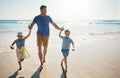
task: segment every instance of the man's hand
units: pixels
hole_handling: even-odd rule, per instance
[[[30,31],[33,27],[35,23],[33,21],[29,26],[28,24],[28,29],[30,29]]]
[[[64,29],[64,27],[62,27],[61,30],[62,32]]]

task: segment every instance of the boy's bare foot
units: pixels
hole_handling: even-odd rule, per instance
[[[44,59],[43,63],[47,62],[45,61]]]
[[[65,73],[67,73],[67,67],[65,70]]]
[[[63,63],[61,61],[61,66],[63,66]]]
[[[72,51],[75,51],[75,49],[72,49]]]

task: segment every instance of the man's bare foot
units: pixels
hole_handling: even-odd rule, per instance
[[[22,67],[20,66],[19,70],[22,70]]]
[[[41,63],[40,67],[44,66],[43,65],[43,63]]]
[[[43,63],[47,62],[46,61],[44,57],[43,58]]]

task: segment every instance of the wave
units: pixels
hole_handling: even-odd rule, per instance
[[[27,24],[32,21],[30,20],[0,20],[0,24]]]
[[[97,24],[120,24],[120,20],[98,20],[94,22]]]
[[[26,21],[17,21],[18,24],[28,24],[30,22]]]
[[[120,31],[116,32],[99,32],[93,33],[89,33],[89,35],[109,35],[120,34]]]

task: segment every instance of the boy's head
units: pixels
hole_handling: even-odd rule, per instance
[[[68,36],[69,38],[70,32],[69,30],[65,30],[65,34],[67,38]]]
[[[18,32],[17,35],[18,38],[22,38],[23,36],[22,32]]]

